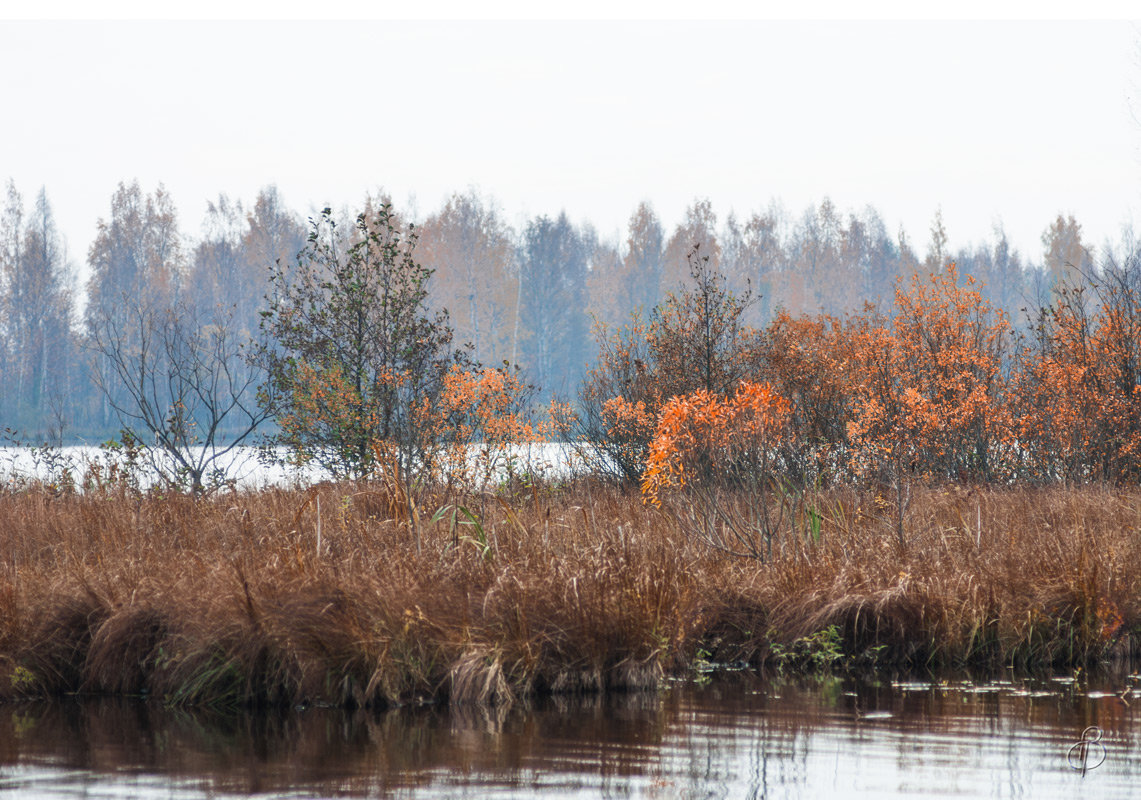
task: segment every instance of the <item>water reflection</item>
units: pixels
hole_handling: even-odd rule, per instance
[[[666,691],[601,698],[551,698],[508,709],[422,707],[375,713],[319,709],[223,717],[184,712],[141,701],[104,699],[0,706],[0,791],[48,797],[98,796],[175,797],[270,795],[287,796],[479,797],[552,795],[562,797],[801,797],[805,796],[1054,797],[1127,795],[1141,776],[1138,719],[1133,705],[1118,695],[1130,682],[1121,672],[1088,685],[1039,678],[981,682],[960,676],[944,681],[760,678],[746,674],[722,676],[703,686],[690,682],[672,684]],[[1066,752],[1089,724],[1103,728],[1108,756],[1105,764],[1083,776],[1066,766]]]

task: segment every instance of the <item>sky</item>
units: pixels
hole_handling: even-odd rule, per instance
[[[250,204],[260,187],[275,183],[288,205],[305,215],[326,205],[351,208],[381,189],[424,217],[453,193],[475,186],[518,228],[528,216],[566,212],[576,222],[591,221],[602,237],[620,240],[638,202],[650,201],[670,231],[695,199],[708,197],[719,216],[747,216],[779,200],[794,220],[827,197],[844,213],[874,206],[894,236],[902,227],[922,254],[936,210],[940,210],[953,249],[990,239],[997,223],[1025,257],[1040,258],[1042,232],[1058,214],[1074,215],[1091,244],[1118,239],[1124,225],[1141,223],[1141,25],[1127,21],[655,20],[175,20],[0,20],[0,74],[5,75],[0,112],[0,181],[12,179],[28,203],[43,185],[78,268],[118,182],[137,179],[145,192],[162,182],[174,198],[185,233],[198,236],[207,201],[223,193]]]

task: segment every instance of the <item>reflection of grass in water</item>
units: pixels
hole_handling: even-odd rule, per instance
[[[12,730],[15,738],[19,739],[23,738],[33,730],[36,724],[36,718],[32,715],[20,712],[12,712],[11,717]]]
[[[689,675],[699,665],[770,664],[792,671],[946,664],[1077,664],[1128,644],[1141,626],[1141,538],[1134,535],[1141,502],[1138,490],[917,490],[911,509],[911,542],[899,548],[874,490],[822,492],[811,505],[823,509],[821,536],[781,535],[770,563],[732,558],[706,548],[635,495],[587,481],[560,488],[536,485],[511,497],[420,495],[420,507],[466,510],[402,521],[391,516],[390,487],[375,484],[241,493],[202,501],[121,491],[81,496],[32,489],[0,497],[0,695],[54,694],[75,691],[145,694],[175,705],[233,707],[315,705],[395,707],[445,699],[506,705],[545,691],[571,693],[657,687],[663,674]],[[420,525],[424,552],[415,554],[409,525]]]
[[[373,794],[416,783],[432,772],[491,774],[508,783],[514,782],[536,763],[567,764],[561,750],[571,741],[594,747],[637,743],[639,752],[660,742],[665,728],[661,698],[653,692],[621,696],[564,697],[514,705],[403,708],[384,712],[312,708],[302,711],[268,710],[227,714],[167,707],[153,701],[110,698],[80,701],[22,702],[7,723],[0,717],[0,766],[16,763],[45,763],[110,774],[143,770],[206,783],[215,791],[259,792],[289,790],[328,795],[343,792]],[[607,770],[634,757],[619,746],[607,763]]]
[[[871,684],[846,675],[783,672],[762,679],[751,673],[722,673],[703,689],[686,682],[663,692],[533,698],[510,707],[482,705],[406,707],[385,712],[320,708],[230,713],[206,712],[118,698],[83,701],[19,703],[10,722],[0,717],[0,763],[35,762],[113,773],[147,771],[200,782],[213,791],[384,794],[447,776],[470,785],[529,787],[540,772],[575,785],[579,775],[643,776],[659,774],[665,755],[705,737],[742,759],[758,752],[793,752],[822,730],[843,733],[861,725],[899,725],[914,731],[912,721],[974,718],[991,731],[996,719],[1007,719],[1063,734],[1088,718],[1089,711],[1061,694],[1035,702],[1010,696],[1019,679],[990,686],[979,677],[933,680],[924,695],[893,690],[890,680]],[[1107,730],[1132,730],[1132,719],[1098,714]],[[965,692],[970,686],[996,689],[987,695]],[[976,738],[966,735],[958,746],[974,746]]]

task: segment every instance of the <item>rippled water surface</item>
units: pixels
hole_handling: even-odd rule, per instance
[[[736,673],[704,683],[672,682],[665,691],[604,698],[552,698],[504,709],[420,707],[379,713],[310,708],[283,713],[217,716],[171,710],[153,702],[107,699],[0,705],[0,794],[33,797],[433,797],[830,797],[1127,797],[1141,784],[1141,697],[1119,694],[1137,680],[1121,670],[1117,676],[1077,684],[1069,678],[921,681],[766,678]],[[1103,729],[1104,763],[1081,774],[1067,764],[1067,752],[1091,724]],[[1089,765],[1101,754],[1091,747]]]

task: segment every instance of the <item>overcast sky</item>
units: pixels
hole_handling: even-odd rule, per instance
[[[671,230],[695,197],[709,197],[722,220],[730,210],[742,217],[778,198],[795,217],[827,196],[843,211],[875,206],[894,235],[902,225],[922,254],[935,211],[941,207],[952,248],[986,239],[999,220],[1019,250],[1037,260],[1041,233],[1057,213],[1074,214],[1093,243],[1116,237],[1141,209],[1141,134],[1139,28],[1128,22],[59,22],[0,22],[0,179],[12,178],[28,201],[45,185],[74,260],[81,263],[117,182],[137,178],[146,192],[162,181],[174,197],[184,231],[197,235],[207,200],[222,192],[249,202],[261,186],[275,182],[289,205],[305,214],[324,205],[351,205],[382,186],[402,205],[413,198],[422,216],[438,207],[448,194],[472,185],[496,199],[509,222],[565,209],[575,221],[591,220],[603,236],[619,237],[638,202],[648,199]]]

